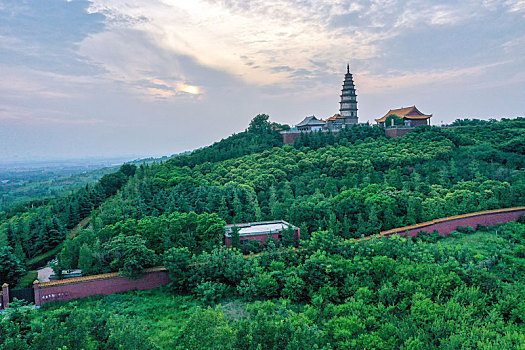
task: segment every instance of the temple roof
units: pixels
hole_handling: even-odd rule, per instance
[[[421,112],[414,106],[410,107],[402,108],[398,109],[390,110],[383,117],[379,119],[374,119],[377,121],[376,122],[380,123],[385,122],[388,116],[393,115],[397,116],[404,119],[427,119],[431,118],[432,115],[426,115]]]
[[[325,122],[318,119],[314,116],[311,116],[307,117],[302,121],[295,126],[320,126],[325,125]]]
[[[345,119],[345,117],[344,117],[339,114],[333,114],[335,115],[331,117],[326,119],[326,121],[336,121],[338,119]]]

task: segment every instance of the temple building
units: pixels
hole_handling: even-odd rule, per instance
[[[343,121],[343,125],[354,124],[358,124],[357,105],[357,98],[355,86],[353,80],[352,74],[350,73],[349,64],[347,64],[347,72],[345,75],[341,97],[339,115],[344,118]],[[336,114],[332,119],[337,116]]]
[[[382,126],[387,127],[395,126],[396,122],[395,118],[396,119],[402,119],[405,128],[406,127],[411,128],[422,125],[430,125],[430,119],[433,115],[426,115],[421,112],[414,106],[411,107],[402,108],[398,109],[390,110],[381,118],[375,120],[378,124]],[[387,119],[391,116],[390,123],[387,123]],[[392,125],[385,125],[390,124]]]
[[[326,119],[326,127],[331,130],[338,130],[344,127],[345,125],[345,117],[339,114],[335,114],[335,115],[331,117]]]
[[[314,116],[311,116],[307,117],[302,121],[298,124],[297,123],[296,127],[299,132],[316,131],[320,131],[324,129],[325,129],[326,124],[327,123],[323,121],[318,119]]]

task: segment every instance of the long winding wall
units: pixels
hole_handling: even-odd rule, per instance
[[[479,225],[492,226],[501,223],[506,223],[512,221],[517,221],[521,216],[525,215],[525,206],[523,207],[519,207],[502,209],[478,212],[438,219],[415,225],[392,229],[380,233],[381,236],[389,236],[395,234],[402,236],[416,236],[420,231],[430,232],[437,231],[441,235],[448,235],[459,227],[465,227],[470,226],[475,228]]]
[[[163,267],[145,269],[143,276],[137,279],[132,279],[113,273],[75,278],[56,281],[39,283],[35,281],[34,287],[35,305],[39,305],[53,301],[64,301],[96,295],[107,295],[132,290],[148,290],[171,283],[167,270]],[[512,221],[516,221],[525,214],[525,207],[503,209],[486,211],[438,219],[420,224],[380,232],[380,236],[389,236],[397,234],[403,236],[416,236],[420,231],[430,232],[437,231],[442,235],[446,235],[460,227],[484,225],[489,226]],[[0,309],[7,307],[9,300],[9,290],[8,285],[4,284],[0,293]],[[373,236],[362,238],[367,241]]]

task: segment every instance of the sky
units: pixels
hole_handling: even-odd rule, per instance
[[[464,0],[460,1],[386,0],[289,0],[90,0],[0,0],[0,161],[92,157],[169,155],[205,146],[246,128],[255,115],[266,112],[272,121],[294,125],[310,114],[323,119],[337,113],[346,64],[350,64],[357,89],[360,122],[372,122],[391,109],[415,105],[424,113],[433,114],[432,123],[438,125],[460,118],[497,118],[525,116],[525,0]]]

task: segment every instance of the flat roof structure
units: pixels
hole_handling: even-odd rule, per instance
[[[269,234],[281,232],[285,229],[290,228],[296,231],[297,227],[296,227],[283,220],[279,220],[275,221],[256,222],[225,225],[225,237],[231,237],[232,227],[240,227],[239,236],[247,236]]]

